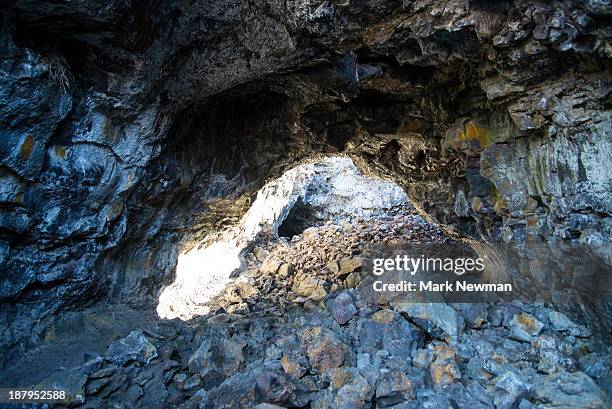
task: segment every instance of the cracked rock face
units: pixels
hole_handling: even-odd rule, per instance
[[[546,243],[560,260],[567,246],[584,245],[593,260],[610,266],[612,151],[610,106],[611,8],[606,1],[353,1],[268,0],[254,3],[238,0],[113,2],[101,6],[90,0],[66,2],[17,0],[1,7],[0,52],[0,315],[0,344],[3,365],[41,341],[58,312],[104,300],[136,306],[155,306],[161,287],[172,282],[179,251],[240,220],[258,188],[309,157],[343,152],[351,157],[362,172],[394,179],[422,213],[465,235],[497,241]]]

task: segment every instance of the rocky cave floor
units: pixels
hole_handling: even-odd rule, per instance
[[[150,313],[109,306],[67,315],[48,332],[44,343],[3,374],[4,386],[35,381],[38,387],[66,389],[72,394],[70,407],[95,408],[271,408],[287,407],[314,408],[531,408],[609,408],[611,348],[590,330],[543,303],[535,303],[371,305],[356,288],[363,277],[361,254],[371,245],[396,241],[444,243],[451,240],[440,229],[422,219],[412,207],[403,204],[369,220],[330,222],[310,228],[290,238],[272,238],[261,240],[247,257],[247,269],[209,304],[211,314],[187,322],[160,320]]]

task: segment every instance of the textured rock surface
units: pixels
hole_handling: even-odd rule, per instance
[[[121,366],[130,361],[138,361],[142,363],[147,364],[158,355],[155,348],[141,332],[133,331],[126,338],[113,342],[109,347],[106,354],[106,359],[115,364]]]
[[[9,379],[18,385],[35,374],[44,378],[36,385],[66,389],[71,394],[70,405],[86,408],[110,407],[199,409],[312,407],[321,409],[420,408],[466,407],[483,409],[504,408],[608,408],[610,347],[593,335],[577,337],[559,325],[558,311],[549,304],[497,303],[479,305],[489,316],[506,318],[485,320],[478,327],[466,326],[459,336],[429,336],[408,317],[387,304],[370,303],[361,288],[349,288],[349,276],[340,276],[324,269],[330,260],[340,261],[350,249],[346,242],[363,241],[361,248],[384,241],[406,238],[416,241],[441,240],[438,228],[414,230],[420,219],[409,206],[401,206],[376,217],[380,223],[371,223],[373,219],[332,222],[297,235],[289,242],[283,237],[260,242],[246,260],[248,269],[210,303],[214,312],[188,322],[153,319],[139,312],[107,319],[118,311],[85,312],[68,322],[102,342],[93,343],[84,336],[76,346],[90,351],[47,377],[44,370],[49,352],[31,356],[9,374],[0,377],[2,387]],[[290,277],[279,276],[277,272],[261,271],[265,264],[255,255],[263,253],[294,265],[293,275],[319,277],[331,292],[319,303],[294,294]],[[511,340],[511,321],[519,315],[541,319],[540,333],[531,340]],[[341,297],[358,311],[340,326],[334,304]],[[56,341],[62,363],[66,360],[66,339],[59,336],[42,344],[48,348]],[[119,317],[125,326],[123,334],[108,334]],[[67,329],[65,325],[57,327],[58,335]],[[312,244],[318,242],[323,258]],[[472,312],[458,309],[469,318]],[[244,304],[249,310],[232,308]]]
[[[392,207],[406,203],[408,197],[395,183],[363,176],[348,157],[331,157],[298,166],[286,172],[280,177],[269,182],[259,191],[252,205],[237,225],[217,236],[207,237],[200,243],[196,243],[193,248],[179,257],[176,269],[176,281],[161,292],[157,309],[159,317],[188,319],[196,315],[208,312],[207,308],[198,306],[206,303],[228,283],[230,276],[236,275],[244,269],[243,257],[258,239],[270,235],[292,236],[313,226],[334,220],[372,217]],[[294,291],[304,297],[320,301],[327,293],[315,276],[294,282]],[[266,272],[287,276],[290,272],[290,265],[271,258],[264,260]],[[346,268],[341,259],[339,268],[341,274]]]
[[[611,9],[606,1],[381,1],[306,1],[119,1],[101,5],[89,0],[66,2],[18,0],[2,7],[0,38],[0,321],[0,342],[3,365],[41,341],[58,312],[104,300],[138,307],[155,305],[161,287],[173,281],[178,252],[223,227],[237,222],[249,206],[251,193],[284,170],[312,155],[346,151],[362,171],[392,178],[400,184],[421,211],[470,235],[511,242],[545,242],[553,260],[567,260],[567,245],[586,244],[588,258],[610,266],[611,204],[611,120],[610,105]],[[338,390],[360,399],[368,396],[359,379]],[[574,309],[588,321],[595,319],[589,310]],[[442,403],[445,398],[434,393],[421,398]],[[533,250],[533,273],[542,253]],[[559,261],[559,272],[570,268]]]

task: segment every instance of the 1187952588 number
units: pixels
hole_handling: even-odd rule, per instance
[[[22,389],[0,388],[0,403],[38,402],[56,402],[68,400],[68,393],[63,390],[40,390]]]

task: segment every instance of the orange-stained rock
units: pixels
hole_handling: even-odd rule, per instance
[[[435,387],[442,387],[453,383],[461,378],[460,370],[457,362],[456,351],[455,349],[446,345],[439,345],[434,348],[433,355],[433,359],[430,365],[430,376]]]

